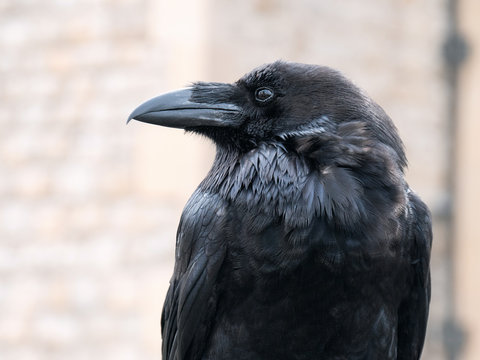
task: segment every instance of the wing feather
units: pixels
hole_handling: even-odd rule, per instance
[[[412,191],[409,194],[410,207],[409,222],[409,239],[412,243],[410,262],[412,276],[411,277],[411,286],[408,295],[402,303],[399,309],[398,342],[398,350],[397,354],[399,360],[412,360],[420,358],[424,342],[426,330],[430,298],[431,294],[430,285],[430,277],[429,264],[432,240],[431,217],[428,209],[424,203]]]
[[[162,334],[163,340],[162,351],[164,360],[194,360],[200,357],[207,342],[218,296],[216,286],[218,275],[225,256],[225,217],[227,213],[223,208],[223,202],[216,196],[196,192],[185,209],[180,222],[177,238],[177,252],[183,256],[177,258],[177,262],[167,295],[162,315]],[[188,259],[185,264],[184,259]]]

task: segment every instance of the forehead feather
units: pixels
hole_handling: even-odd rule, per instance
[[[274,62],[276,63],[267,64],[257,68],[253,70],[249,73],[243,76],[238,82],[248,87],[254,86],[281,85],[285,85],[285,80],[284,80],[286,73],[285,68],[281,67],[279,62]]]

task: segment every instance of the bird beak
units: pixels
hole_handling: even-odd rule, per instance
[[[207,126],[230,126],[235,125],[238,121],[239,116],[235,116],[241,111],[239,107],[233,104],[227,103],[212,103],[196,102],[192,101],[192,88],[185,88],[179,90],[166,93],[147,101],[136,108],[128,118],[127,123],[132,119],[147,123],[182,129]]]

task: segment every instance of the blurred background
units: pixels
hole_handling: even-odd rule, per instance
[[[477,138],[480,131],[480,2],[476,0],[349,0],[338,2],[323,0],[178,0],[1,0],[0,7],[0,356],[1,360],[53,359],[161,359],[160,314],[172,267],[176,228],[184,203],[207,172],[215,150],[209,140],[137,122],[125,125],[126,118],[138,104],[164,91],[182,87],[196,80],[231,82],[258,65],[279,59],[327,65],[341,70],[382,105],[396,123],[406,146],[409,160],[408,181],[429,205],[434,216],[433,293],[428,332],[423,359],[480,359],[480,237],[475,229],[480,199],[480,153]]]

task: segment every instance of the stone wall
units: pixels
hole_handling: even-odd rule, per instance
[[[160,312],[172,267],[175,230],[183,204],[207,170],[214,151],[208,141],[174,131],[136,123],[125,126],[125,120],[132,109],[142,101],[161,92],[199,80],[232,81],[253,67],[279,58],[332,66],[343,71],[383,106],[397,124],[407,147],[410,165],[408,180],[437,214],[448,197],[445,190],[446,164],[445,90],[440,51],[446,24],[442,1],[373,0],[340,2],[303,0],[294,2],[269,0],[228,1],[224,0],[179,1],[131,0],[59,0],[55,1],[7,0],[0,3],[0,188],[0,354],[2,359],[160,359]],[[444,246],[442,222],[438,219],[435,238],[432,313],[424,359],[442,359],[441,328],[444,315]]]

